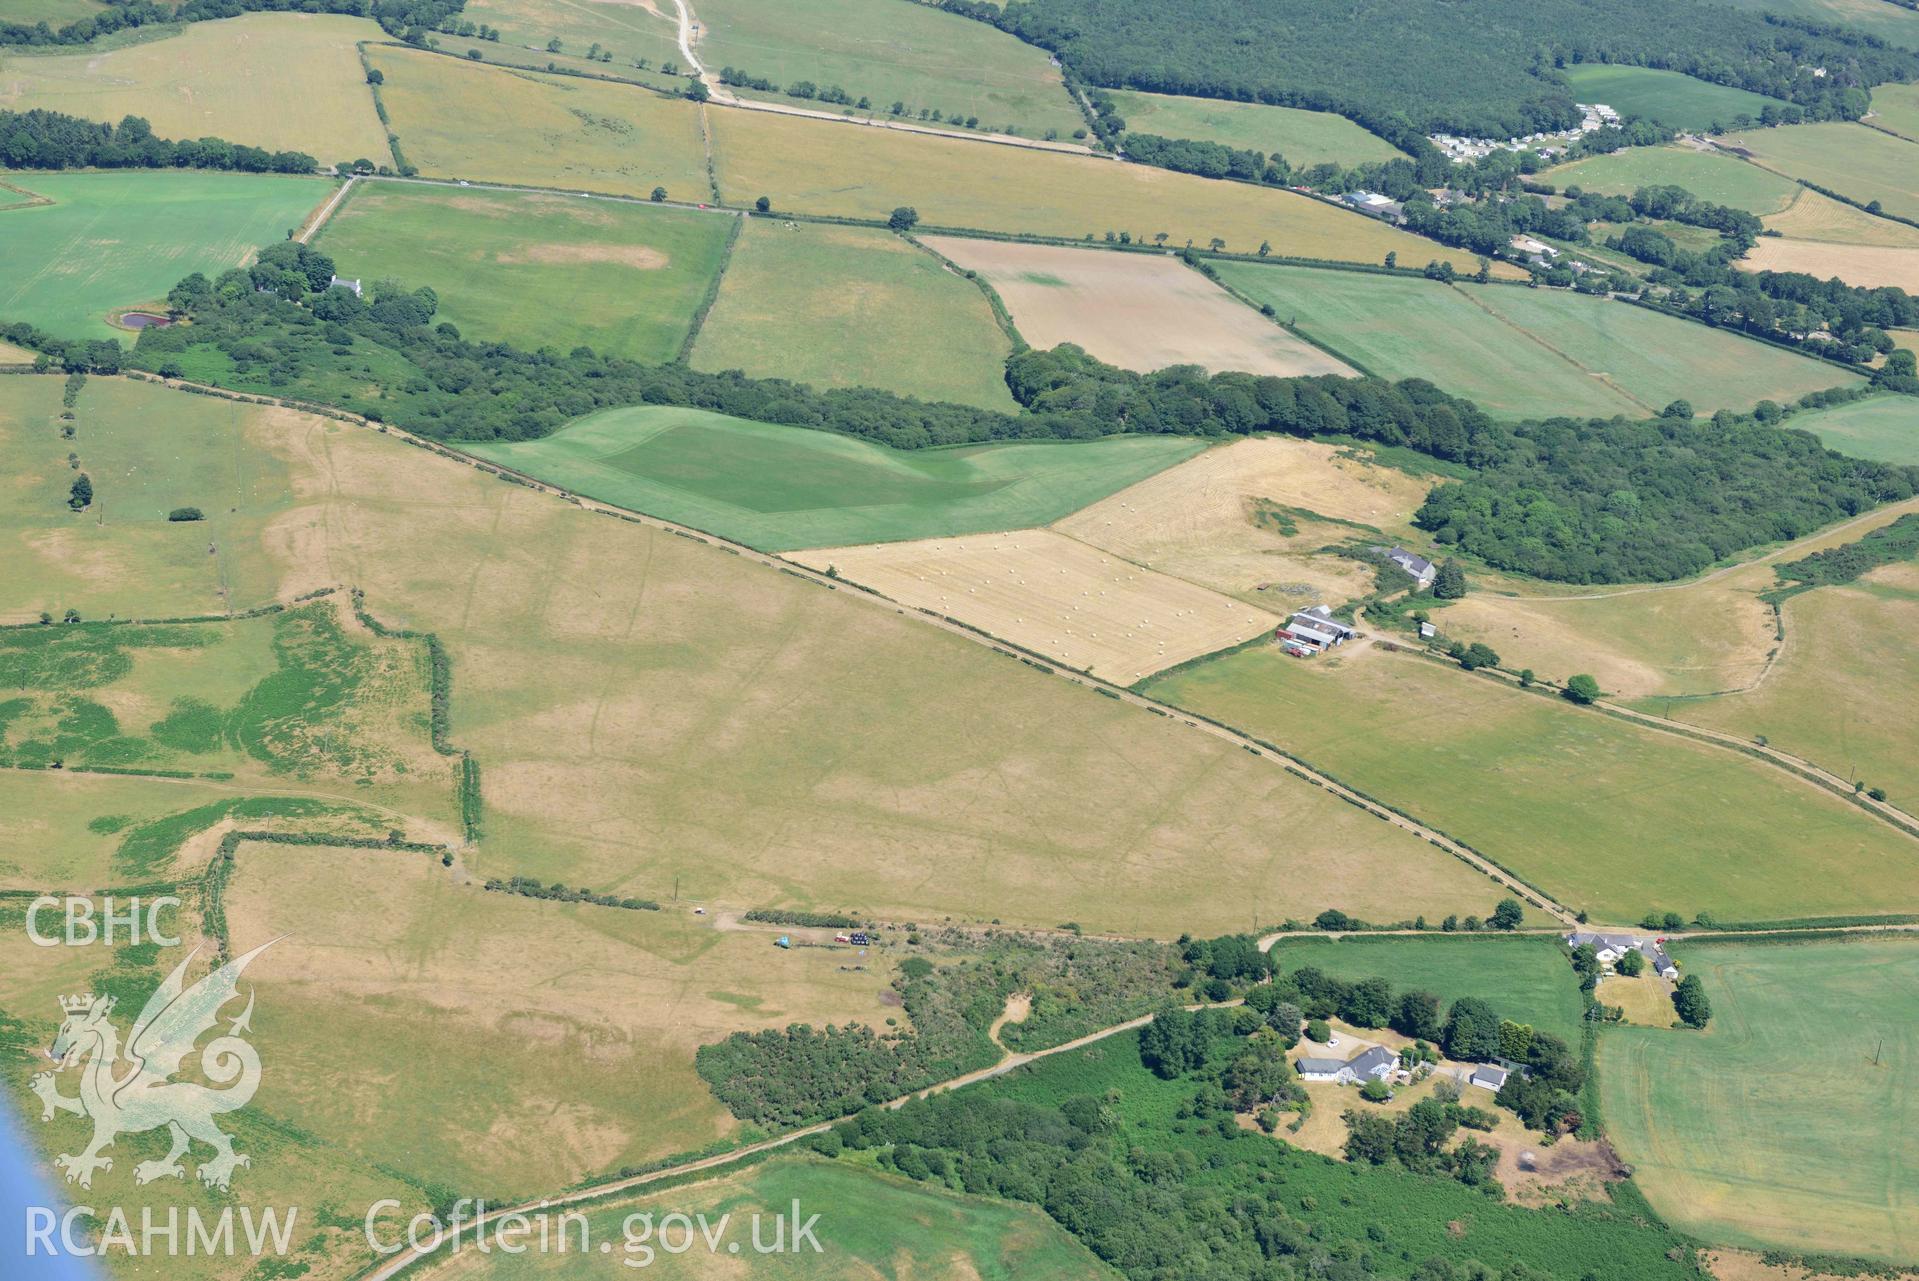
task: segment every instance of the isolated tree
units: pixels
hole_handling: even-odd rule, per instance
[[[377,69],[369,69],[366,74],[366,81],[369,85],[378,86],[384,83],[384,77],[383,72]]]
[[[755,202],[755,209],[762,214],[770,212],[771,206],[770,198],[766,196],[759,196]]]
[[[1595,678],[1588,674],[1578,674],[1568,678],[1563,695],[1571,701],[1583,705],[1591,704],[1601,696],[1601,690]]]
[[[1514,930],[1523,922],[1523,906],[1518,900],[1509,897],[1500,900],[1487,923],[1498,930]]]
[[[1226,242],[1221,238],[1216,236],[1209,239],[1209,248],[1214,252],[1218,252],[1224,249]]]
[[[1390,1089],[1383,1079],[1375,1077],[1368,1080],[1360,1091],[1361,1097],[1372,1102],[1386,1102],[1392,1097]]]
[[[696,78],[690,80],[688,86],[684,92],[684,96],[689,100],[700,103],[706,102],[710,96],[710,92],[703,80]]]
[[[1331,1032],[1328,1023],[1323,1019],[1310,1019],[1305,1025],[1305,1033],[1306,1039],[1318,1044],[1326,1044],[1331,1038]]]
[[[1637,977],[1643,973],[1646,964],[1645,958],[1637,948],[1628,950],[1614,962],[1614,971],[1621,976],[1629,978]]]
[[[1396,251],[1390,251],[1385,255],[1384,264],[1387,269],[1395,269],[1397,266],[1397,256]]]
[[[1677,983],[1673,998],[1675,1009],[1683,1023],[1696,1028],[1706,1028],[1711,1016],[1710,1002],[1698,975],[1688,975]]]
[[[662,186],[655,186],[652,190],[649,197],[651,201],[657,203],[666,201],[667,195],[667,190]]]
[[[1497,667],[1500,661],[1497,652],[1481,642],[1474,642],[1469,645],[1461,645],[1456,642],[1450,651],[1451,656],[1467,671],[1472,671],[1482,667]]]
[[[68,504],[71,509],[77,512],[86,509],[94,499],[93,488],[89,478],[83,471],[72,482]]]
[[[1270,255],[1271,251],[1271,246],[1269,241],[1262,240],[1258,248],[1257,252],[1260,257],[1265,257]]]
[[[904,232],[909,231],[919,222],[919,216],[915,208],[907,206],[895,207],[889,216],[888,226],[896,232]]]
[[[1433,596],[1438,599],[1462,599],[1467,594],[1467,581],[1463,569],[1455,558],[1448,558],[1438,568],[1432,587]]]
[[[1523,668],[1519,673],[1519,682],[1522,688],[1529,688],[1536,682],[1536,677],[1532,668]]]
[[[545,49],[550,53],[559,53],[562,48],[562,39],[555,37],[550,39]]]

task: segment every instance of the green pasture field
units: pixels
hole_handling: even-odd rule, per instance
[[[1273,306],[1279,319],[1373,373],[1388,378],[1423,377],[1502,416],[1650,416],[1675,398],[1689,398],[1702,413],[1725,407],[1748,410],[1759,398],[1794,399],[1810,390],[1857,383],[1857,377],[1807,358],[1636,307],[1556,290],[1464,285],[1449,287],[1422,279],[1344,273],[1310,268],[1228,263],[1218,265],[1224,280],[1256,302]]]
[[[1777,14],[1790,18],[1865,32],[1907,49],[1919,50],[1919,14],[1884,0],[1726,0],[1734,8]]]
[[[1406,1254],[1413,1260],[1511,1260],[1549,1276],[1618,1273],[1674,1281],[1695,1275],[1691,1252],[1672,1231],[1595,1201],[1569,1213],[1558,1208],[1529,1209],[1447,1178],[1413,1175],[1398,1167],[1348,1163],[1289,1145],[1284,1125],[1273,1137],[1243,1132],[1231,1139],[1182,1117],[1192,1102],[1197,1073],[1164,1081],[1142,1066],[1137,1035],[1120,1034],[1082,1049],[1053,1056],[974,1088],[982,1098],[1004,1097],[1053,1108],[1078,1095],[1105,1099],[1120,1121],[1111,1140],[1120,1151],[1137,1146],[1151,1152],[1191,1152],[1198,1164],[1181,1178],[1187,1186],[1234,1186],[1257,1198],[1274,1189],[1338,1238],[1362,1238],[1375,1226],[1385,1234],[1380,1256]],[[1220,1063],[1229,1042],[1218,1042],[1209,1068]],[[1381,1271],[1407,1273],[1418,1265],[1408,1262]]]
[[[944,116],[978,117],[981,129],[1039,137],[1049,132],[1064,139],[1086,126],[1047,53],[985,23],[896,0],[707,0],[698,7],[700,61],[715,73],[727,64],[787,87],[800,80],[844,87],[853,98],[867,97],[883,113],[895,100],[904,102],[916,120],[920,108],[939,109]]]
[[[1890,84],[1877,87],[1872,91],[1871,106],[1873,114],[1872,124],[1910,140],[1919,141],[1919,84]],[[1919,18],[1915,18],[1915,31],[1919,31]]]
[[[877,387],[926,400],[952,401],[1012,412],[1018,409],[1004,383],[1004,361],[1012,348],[979,288],[951,271],[937,258],[887,231],[754,218],[747,221],[728,264],[719,296],[700,332],[690,363],[702,370],[741,369],[753,376],[786,378],[820,387]]]
[[[862,1164],[787,1156],[644,1197],[619,1199],[588,1211],[589,1242],[612,1241],[614,1259],[639,1261],[644,1255],[625,1249],[625,1226],[630,1215],[703,1214],[711,1225],[730,1215],[730,1232],[749,1233],[753,1216],[760,1216],[765,1240],[771,1241],[773,1217],[791,1214],[792,1204],[824,1212],[815,1233],[822,1248],[754,1255],[750,1272],[766,1281],[825,1281],[844,1277],[965,1278],[980,1281],[1103,1281],[1116,1275],[1037,1207],[950,1191],[938,1185],[913,1182]],[[578,1253],[529,1256],[509,1262],[497,1255],[467,1269],[472,1281],[528,1277],[565,1281],[598,1281],[608,1275],[605,1257]],[[731,1278],[741,1270],[737,1258],[708,1252],[703,1244],[660,1265],[681,1278]]]
[[[1789,426],[1815,434],[1831,449],[1861,459],[1919,465],[1919,403],[1908,397],[1890,395],[1869,398],[1792,416]]]
[[[283,573],[262,543],[263,531],[292,506],[291,475],[276,429],[283,411],[174,392],[127,379],[91,377],[78,397],[71,424],[61,419],[63,376],[12,375],[0,380],[0,550],[9,572],[0,583],[0,622],[33,621],[43,610],[58,617],[71,607],[85,618],[194,616],[244,610],[268,603],[280,593]],[[94,486],[95,502],[84,514],[71,511],[66,500],[76,470],[67,461],[72,452]],[[166,514],[181,506],[199,506],[205,520],[171,523]]]
[[[327,14],[257,13],[224,20],[189,23],[173,35],[104,51],[88,48],[61,52],[0,55],[0,109],[50,109],[92,120],[116,121],[129,114],[147,118],[158,136],[175,139],[213,136],[248,145],[308,152],[322,164],[366,158],[388,164],[388,146],[356,49],[356,42],[388,38],[377,24],[367,19]]]
[[[639,71],[634,64],[643,58],[653,72],[663,63],[682,61],[677,46],[677,21],[672,3],[639,4],[618,0],[473,0],[460,10],[459,20],[498,29],[501,38],[496,42],[440,35],[441,45],[464,55],[469,48],[479,48],[485,60],[544,68],[549,63],[599,74],[665,82],[665,78]],[[613,55],[612,61],[587,60],[585,56],[595,43]],[[562,43],[558,53],[548,51],[548,43],[557,37]]]
[[[0,210],[0,235],[8,249],[0,261],[0,318],[28,321],[62,338],[131,337],[107,322],[109,311],[164,299],[170,287],[195,270],[212,275],[246,261],[262,244],[281,240],[329,196],[333,183],[320,178],[169,171],[78,174],[38,173],[16,175],[14,183],[54,202]]]
[[[1907,1210],[1919,1193],[1919,1160],[1903,1117],[1919,1081],[1919,941],[1890,935],[1813,943],[1680,943],[1672,952],[1684,971],[1701,976],[1714,1012],[1706,1031],[1613,1026],[1600,1034],[1598,1079],[1607,1130],[1655,1209],[1673,1226],[1707,1240],[1752,1248],[1908,1263],[1919,1254],[1919,1224]]]
[[[1561,191],[1574,186],[1601,194],[1629,196],[1641,186],[1679,185],[1703,200],[1728,205],[1762,216],[1785,210],[1803,190],[1790,179],[1727,154],[1704,152],[1679,145],[1647,148],[1630,148],[1551,169],[1539,175],[1542,180],[1555,184]]]
[[[1141,243],[1164,231],[1172,248],[1221,238],[1229,251],[1251,252],[1267,241],[1275,255],[1378,263],[1391,251],[1410,264],[1442,259],[1471,272],[1475,259],[1354,212],[1290,192],[1085,156],[944,138],[753,111],[714,110],[708,116],[720,186],[730,204],[746,205],[766,195],[776,209],[882,219],[900,205],[916,208],[924,228],[948,227],[1100,240],[1124,232]]]
[[[380,46],[369,48],[369,61],[386,76],[380,94],[406,159],[430,176],[642,196],[663,185],[674,200],[703,201],[710,197],[699,109],[689,101],[668,99],[636,87],[494,67],[417,50]]]
[[[713,278],[721,269],[733,220],[727,215],[554,195],[372,182],[359,184],[314,243],[337,261],[340,274],[371,282],[394,277],[410,287],[431,286],[439,297],[438,319],[452,322],[469,338],[566,351],[583,344],[601,353],[661,364],[676,358]]]
[[[5,15],[7,21],[24,24],[46,23],[56,29],[69,23],[101,13],[107,7],[99,0],[10,0]]]
[[[1909,219],[1919,219],[1919,144],[1850,122],[1825,122],[1733,134],[1721,141],[1749,149],[1763,166],[1791,178],[1808,181],[1863,204],[1879,202],[1886,211]]]
[[[1442,935],[1434,936],[1349,936],[1331,943],[1319,938],[1281,939],[1273,952],[1287,974],[1307,965],[1347,982],[1376,977],[1389,980],[1395,992],[1426,991],[1441,997],[1442,1006],[1462,997],[1483,998],[1503,1016],[1577,1044],[1581,1034],[1584,1012],[1577,979],[1558,939],[1491,935]],[[1550,918],[1540,918],[1526,924],[1550,924]]]
[[[1377,654],[1364,659],[1302,662],[1259,648],[1148,681],[1148,693],[1274,741],[1347,784],[1401,807],[1532,881],[1568,905],[1604,920],[1637,920],[1649,910],[1709,911],[1723,920],[1762,920],[1833,914],[1906,912],[1919,906],[1919,882],[1907,873],[1919,845],[1835,796],[1725,749],[1706,746],[1416,659]]]
[[[1778,107],[1787,105],[1764,95],[1695,78],[1680,73],[1626,65],[1587,63],[1567,67],[1563,73],[1577,101],[1608,104],[1627,117],[1638,116],[1675,129],[1702,131],[1714,126],[1729,127],[1742,114],[1756,121],[1767,106]]]
[[[1114,100],[1130,131],[1169,137],[1211,141],[1230,146],[1281,155],[1295,171],[1324,163],[1346,166],[1389,161],[1403,154],[1393,145],[1350,120],[1333,113],[1253,103],[1123,90],[1105,90]]]
[[[1646,710],[1744,736],[1763,736],[1779,748],[1814,761],[1834,773],[1886,789],[1892,801],[1910,812],[1919,806],[1919,736],[1907,711],[1919,694],[1919,654],[1910,643],[1911,629],[1919,624],[1919,567],[1910,563],[1878,569],[1853,585],[1819,588],[1790,597],[1782,605],[1786,642],[1763,683],[1744,692],[1691,700],[1643,700]]]
[[[296,484],[315,495],[306,554],[362,588],[385,621],[437,633],[454,670],[453,740],[483,765],[486,834],[462,859],[479,877],[521,874],[660,900],[866,912],[896,920],[956,917],[1162,936],[1249,928],[1249,919],[1308,918],[1334,904],[1377,920],[1491,911],[1498,887],[1462,863],[1223,742],[1082,689],[844,587],[833,591],[695,541],[578,507],[366,430],[324,424]],[[1307,828],[1343,852],[1331,863],[1272,835]],[[703,484],[715,473],[766,482],[724,456],[708,463],[689,450]],[[832,474],[888,484],[920,474],[909,465]],[[1220,883],[1258,885],[1258,909],[1215,890]],[[1180,455],[1167,452],[1140,468],[1149,472]],[[1097,492],[1124,481],[1105,468]]]
[[[617,408],[593,414],[540,441],[466,445],[470,452],[575,491],[771,550],[902,540],[1043,525],[1197,454],[1204,446],[1196,440],[1166,437],[1121,437],[1085,442],[1015,442],[904,452],[826,432],[756,423],[698,410],[652,406]]]

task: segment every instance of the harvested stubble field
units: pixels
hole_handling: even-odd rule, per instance
[[[1374,585],[1370,567],[1342,557],[1315,554],[1323,548],[1355,538],[1397,541],[1431,482],[1371,462],[1367,455],[1320,443],[1281,438],[1257,438],[1221,446],[1123,490],[1056,523],[1054,528],[1077,540],[1158,571],[1281,612],[1325,601],[1335,603],[1365,595]]]
[[[1832,450],[1860,458],[1919,465],[1919,403],[1909,397],[1891,395],[1868,398],[1795,416],[1789,420],[1792,427],[1814,433]],[[1910,340],[1899,345],[1911,347]],[[1896,343],[1902,335],[1894,333]]]
[[[0,109],[49,109],[91,120],[116,121],[129,114],[147,118],[157,135],[171,139],[214,137],[273,150],[304,150],[323,164],[364,158],[389,163],[388,144],[356,50],[356,42],[387,39],[379,25],[367,19],[326,14],[256,13],[233,18],[187,24],[176,35],[110,50],[0,56]]]
[[[1067,138],[1086,125],[1047,52],[985,23],[923,5],[902,5],[893,0],[701,0],[698,54],[711,70],[730,65],[786,87],[803,80],[846,89],[853,99],[869,98],[877,115],[897,100],[906,104],[908,118],[917,120],[920,109],[938,109],[950,122],[977,116],[981,130]],[[833,112],[835,105],[801,103]]]
[[[332,194],[333,184],[320,178],[179,171],[146,173],[120,171],[107,173],[32,173],[20,183],[51,202],[0,210],[0,233],[8,251],[0,257],[0,316],[27,321],[64,338],[129,337],[107,321],[109,311],[162,299],[182,277],[199,270],[211,277],[248,259],[263,244],[281,240]]]
[[[576,492],[721,535],[766,550],[893,540],[1024,527],[1053,520],[1199,452],[1200,441],[1165,436],[1115,437],[1085,442],[1034,441],[906,451],[821,431],[757,423],[698,410],[645,406],[601,410],[540,441],[470,445],[471,452]]]
[[[1888,212],[1919,219],[1919,144],[1851,122],[1822,122],[1728,135],[1721,144],[1749,151],[1758,164],[1788,177],[1809,181],[1864,204],[1878,200]]]
[[[1792,203],[1782,211],[1765,216],[1762,220],[1768,230],[1776,231],[1787,241],[1812,241],[1846,245],[1912,248],[1919,245],[1919,229],[1876,216],[1807,188],[1801,188]],[[1760,249],[1773,242],[1773,237],[1763,237],[1759,242]]]
[[[1757,688],[1716,698],[1646,704],[1649,710],[1745,737],[1762,736],[1777,747],[1812,760],[1836,773],[1887,789],[1894,803],[1910,811],[1919,808],[1919,733],[1909,712],[1919,698],[1919,655],[1910,642],[1919,621],[1919,569],[1909,563],[1877,569],[1853,585],[1820,588],[1790,597],[1782,606],[1786,638],[1776,664]]]
[[[1205,140],[1282,157],[1295,171],[1326,163],[1347,167],[1389,161],[1402,155],[1391,143],[1338,114],[1256,103],[1122,90],[1105,90],[1116,103],[1128,131],[1174,138]]]
[[[938,914],[1145,934],[1247,928],[1249,896],[1267,920],[1340,906],[1374,919],[1490,910],[1496,887],[1462,863],[1238,750],[1170,720],[1116,703],[871,602],[804,582],[676,536],[583,510],[362,429],[310,418],[285,438],[295,455],[296,506],[266,534],[284,552],[288,591],[319,581],[359,583],[387,623],[437,632],[454,669],[453,736],[485,769],[486,837],[469,862],[481,876],[522,874],[641,897],[686,896],[732,904],[864,910],[901,920]],[[1297,828],[1343,850],[1330,864],[1272,836]],[[1224,878],[1245,890],[1226,903],[1207,888]]]
[[[91,378],[76,400],[73,439],[61,436],[63,377],[15,375],[0,380],[0,553],[8,571],[0,588],[0,622],[25,622],[74,607],[84,618],[188,616],[248,609],[275,599],[280,575],[261,537],[267,521],[289,506],[287,460],[276,450],[276,434],[288,419],[288,411],[182,394],[123,379]],[[67,454],[74,453],[95,488],[95,503],[84,513],[71,512],[66,499],[75,473]],[[166,514],[179,506],[199,506],[205,520],[171,523]]]
[[[1273,951],[1286,974],[1309,966],[1347,982],[1375,977],[1387,979],[1396,991],[1427,991],[1440,996],[1443,1004],[1469,996],[1487,1001],[1502,1016],[1576,1043],[1581,1035],[1584,1012],[1577,979],[1557,938],[1448,935],[1347,937],[1331,943],[1319,937],[1282,939]]]
[[[1919,1161],[1903,1118],[1919,1079],[1919,943],[1907,936],[1802,943],[1680,943],[1673,952],[1683,971],[1700,975],[1713,1005],[1713,1019],[1705,1032],[1631,1027],[1607,1028],[1600,1037],[1598,1079],[1608,1130],[1654,1208],[1670,1223],[1703,1239],[1756,1248],[1902,1261],[1919,1252],[1919,1226],[1908,1210],[1919,1191]]]
[[[629,1215],[683,1212],[717,1224],[730,1214],[734,1232],[744,1232],[753,1215],[766,1225],[798,1204],[804,1207],[859,1207],[859,1213],[834,1214],[820,1224],[821,1251],[802,1249],[754,1256],[751,1274],[766,1281],[842,1281],[846,1278],[911,1278],[915,1281],[1106,1281],[1113,1272],[1035,1206],[953,1192],[931,1182],[912,1182],[869,1165],[784,1157],[690,1186],[644,1197],[619,1199],[588,1211],[589,1240],[623,1242]],[[602,1281],[609,1271],[604,1259],[579,1252],[510,1258],[467,1250],[432,1274],[436,1281]],[[692,1281],[730,1281],[742,1272],[737,1258],[697,1249],[671,1258],[672,1275]]]
[[[497,68],[421,51],[381,46],[369,49],[370,64],[385,74],[381,96],[407,159],[427,175],[535,186],[550,186],[645,197],[659,184],[676,200],[702,201],[710,195],[698,107],[631,86]]]
[[[1029,529],[956,538],[816,549],[796,554],[793,558],[816,569],[834,568],[840,575],[907,605],[945,615],[1077,669],[1124,684],[1269,631],[1281,621],[1273,615],[1211,591],[1141,567],[1052,531]]]
[[[1601,194],[1629,196],[1641,186],[1678,185],[1709,202],[1734,206],[1763,217],[1787,209],[1803,189],[1789,179],[1727,154],[1678,145],[1652,148],[1630,148],[1551,169],[1540,175],[1542,180],[1555,184],[1561,191],[1574,186]]]
[[[1565,68],[1563,74],[1579,102],[1606,103],[1627,116],[1639,116],[1674,129],[1703,130],[1715,125],[1729,126],[1742,114],[1757,120],[1766,107],[1779,108],[1787,104],[1757,93],[1698,79],[1676,72],[1616,64],[1586,63]]]
[[[707,370],[740,369],[753,376],[786,378],[820,387],[876,387],[927,400],[959,402],[1012,412],[1018,409],[1005,385],[1004,362],[1012,347],[978,288],[902,238],[884,230],[791,222],[757,216],[747,222],[728,262],[722,288],[693,348],[692,366]]]
[[[1469,272],[1477,266],[1473,257],[1295,193],[1101,159],[741,110],[709,112],[721,191],[730,203],[747,204],[766,194],[776,209],[882,219],[898,206],[914,207],[925,225],[1080,239],[1125,231],[1141,243],[1164,231],[1174,247],[1223,238],[1229,251],[1251,253],[1265,240],[1278,255],[1377,263],[1391,250],[1410,263],[1441,258]]]
[[[682,60],[677,47],[677,18],[671,0],[472,0],[460,9],[461,19],[499,30],[498,41],[476,41],[441,35],[442,44],[464,56],[467,48],[478,47],[488,61],[515,62],[541,69],[550,62],[599,74],[651,79],[633,65],[642,58],[651,66]],[[584,57],[596,43],[614,55],[611,63],[590,62]],[[553,38],[562,41],[557,54],[546,47]]]
[[[1107,363],[1146,373],[1178,364],[1197,364],[1215,372],[1230,370],[1285,376],[1354,373],[1348,366],[1277,326],[1174,257],[932,235],[925,243],[966,270],[975,271],[996,289],[1025,341],[1041,350],[1072,342]]]
[[[505,341],[531,349],[549,345],[563,352],[583,344],[603,353],[663,364],[677,356],[714,275],[720,270],[733,220],[726,215],[536,193],[449,189],[438,185],[362,182],[313,243],[336,259],[340,274],[369,282],[391,277],[411,288],[430,286],[439,298],[437,319],[452,322],[470,339]]]
[[[1870,288],[1891,286],[1919,293],[1919,242],[1905,246],[1867,245],[1823,242],[1815,240],[1761,238],[1753,250],[1738,262],[1738,266],[1754,271],[1801,272],[1822,280],[1837,277],[1853,285]]]
[[[877,953],[859,959],[851,948],[807,947],[777,953],[763,933],[720,931],[682,906],[653,911],[543,901],[490,891],[419,853],[242,844],[228,891],[226,912],[236,951],[285,935],[247,973],[259,991],[255,1025],[263,1060],[275,1065],[263,1082],[256,1106],[372,1167],[399,1169],[431,1186],[492,1189],[501,1198],[533,1195],[734,1135],[740,1128],[693,1071],[694,1049],[738,1030],[884,1021],[892,964]]]
[[[1912,910],[1919,902],[1919,883],[1909,874],[1919,843],[1839,798],[1730,750],[1699,744],[1414,658],[1380,651],[1301,663],[1265,648],[1220,658],[1149,683],[1148,693],[1273,740],[1343,781],[1412,812],[1538,884],[1561,901],[1603,919],[1636,920],[1651,908],[1709,912],[1729,921]]]
[[[1689,398],[1702,413],[1723,407],[1746,410],[1763,397],[1789,401],[1811,390],[1857,383],[1857,377],[1816,361],[1639,307],[1557,290],[1470,285],[1447,286],[1423,279],[1335,272],[1309,268],[1232,263],[1219,268],[1228,283],[1257,302],[1272,305],[1280,319],[1378,376],[1393,378],[1424,377],[1503,416],[1649,416],[1674,399]]]

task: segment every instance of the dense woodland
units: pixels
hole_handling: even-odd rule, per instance
[[[43,46],[84,44],[114,32],[150,25],[223,19],[260,11],[340,14],[373,18],[390,34],[423,43],[426,32],[462,8],[465,0],[188,0],[176,6],[152,3],[148,0],[107,0],[99,12],[55,29],[45,22],[33,24],[0,21],[0,44]]]
[[[1504,137],[1577,124],[1573,95],[1556,74],[1567,62],[1610,61],[1674,70],[1760,92],[1800,106],[1812,118],[1856,118],[1865,111],[1870,85],[1919,78],[1919,56],[1868,37],[1708,3],[1675,7],[1664,0],[1619,0],[1600,7],[1571,0],[1484,0],[1464,7],[1439,0],[1367,0],[1336,7],[1309,0],[1193,0],[1170,22],[1163,6],[1135,0],[1025,0],[1000,7],[979,0],[944,0],[942,8],[990,22],[1058,54],[1071,74],[1093,84],[1338,111],[1392,139],[1405,130]]]
[[[0,166],[16,169],[123,168],[180,168],[304,174],[317,170],[315,157],[299,151],[270,151],[211,137],[187,141],[169,141],[155,136],[147,119],[128,115],[117,125],[98,123],[57,112],[36,109],[22,112],[0,110]]]

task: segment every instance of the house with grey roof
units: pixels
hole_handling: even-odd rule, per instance
[[[1379,548],[1375,549],[1384,555],[1385,559],[1400,568],[1415,580],[1415,590],[1422,590],[1431,585],[1437,575],[1437,567],[1430,560],[1396,546],[1389,548]]]
[[[1628,951],[1639,951],[1653,971],[1661,978],[1674,979],[1678,976],[1677,967],[1658,940],[1633,934],[1576,931],[1566,935],[1566,942],[1572,949],[1591,944],[1602,967],[1610,968]]]
[[[1374,1046],[1347,1060],[1316,1057],[1303,1057],[1297,1061],[1296,1067],[1302,1079],[1308,1081],[1331,1081],[1343,1084],[1361,1084],[1369,1080],[1387,1078],[1398,1066],[1398,1057],[1396,1053],[1382,1046]]]
[[[1508,1069],[1490,1064],[1482,1064],[1475,1067],[1468,1079],[1468,1084],[1496,1092],[1502,1088],[1510,1074]]]

